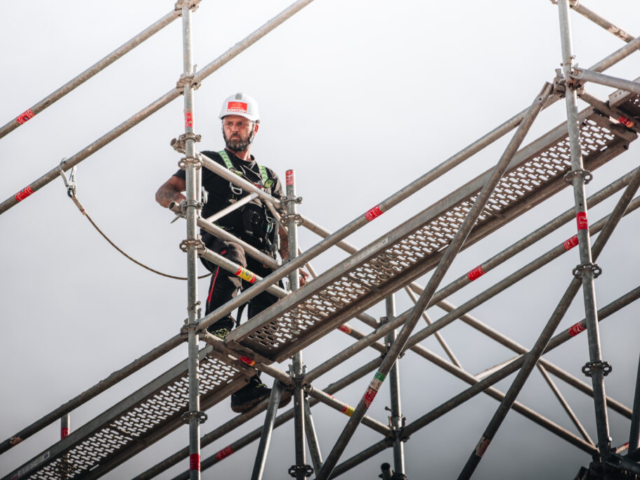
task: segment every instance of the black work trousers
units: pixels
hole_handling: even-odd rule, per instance
[[[210,313],[237,296],[239,290],[249,288],[253,285],[220,267],[202,258],[201,261],[212,274],[210,286],[207,293],[206,314]],[[201,236],[203,241],[208,249],[245,268],[263,278],[272,273],[272,269],[245,254],[244,250],[239,244],[231,242],[225,242],[206,232]],[[248,302],[248,318],[251,318],[277,302],[278,298],[265,291],[256,296]],[[207,329],[211,332],[223,328],[232,330],[235,322],[231,316],[227,315],[219,320]]]

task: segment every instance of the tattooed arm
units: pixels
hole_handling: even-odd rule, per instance
[[[279,252],[281,257],[283,261],[289,259],[289,245],[288,234],[281,225],[279,228],[280,245]]]
[[[288,235],[282,226],[279,227],[280,247],[279,252],[283,262],[289,258],[289,244]],[[305,271],[299,268],[300,278],[300,286],[305,285],[308,281],[310,275]]]
[[[172,201],[179,204],[182,200],[186,200],[186,197],[182,194],[186,189],[186,184],[185,180],[175,176],[172,176],[169,180],[162,185],[156,193],[156,200],[162,207],[168,208]]]

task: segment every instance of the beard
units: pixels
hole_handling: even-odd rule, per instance
[[[231,138],[227,138],[223,129],[223,137],[227,148],[234,152],[241,152],[246,150],[252,142],[255,136],[253,129],[247,138],[242,138],[242,134],[236,134],[238,135]]]

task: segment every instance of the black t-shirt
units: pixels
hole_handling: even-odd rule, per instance
[[[219,176],[206,168],[202,167],[202,185],[208,193],[208,200],[202,210],[202,217],[207,218],[226,207],[235,201],[250,194],[245,191],[240,195],[235,195],[233,200],[229,181]],[[252,155],[252,161],[245,161],[238,158],[231,151],[226,150],[230,160],[236,169],[243,173],[243,178],[263,188],[262,177],[257,163]],[[238,233],[242,231],[242,219],[241,208],[217,220],[216,224]],[[267,192],[279,200],[284,194],[282,184],[274,171],[267,168],[269,177],[275,181]],[[227,169],[225,163],[219,153],[211,151],[200,152]],[[183,179],[186,179],[186,171],[179,170],[173,175]],[[257,198],[249,202],[263,207],[262,202]]]

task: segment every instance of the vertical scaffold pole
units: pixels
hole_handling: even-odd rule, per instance
[[[200,480],[200,423],[206,418],[200,411],[199,380],[199,361],[198,357],[199,343],[197,328],[199,318],[197,282],[197,260],[201,242],[197,233],[197,220],[199,216],[200,198],[200,187],[197,183],[200,164],[196,159],[195,150],[193,80],[194,71],[192,57],[191,0],[182,0],[183,48],[183,73],[180,83],[183,87],[184,105],[185,133],[183,137],[185,147],[186,199],[187,240],[182,242],[181,247],[187,254],[188,290],[188,322],[187,326],[188,336],[189,406],[189,410],[187,415],[189,426],[190,480]]]
[[[639,359],[635,392],[632,417],[630,430],[630,434],[628,450],[629,453],[636,451],[640,448],[640,361]]]
[[[275,380],[273,386],[263,427],[261,432],[259,445],[251,480],[261,480],[263,474],[274,425],[277,414],[278,406],[280,402],[283,388],[283,385],[277,380]]]
[[[399,361],[396,361],[389,373],[391,410],[390,425],[395,435],[393,447],[394,461],[394,479],[405,479],[405,472],[403,443],[401,439],[401,433],[403,425],[403,419],[401,411],[400,383],[399,372]],[[391,321],[395,318],[396,314],[395,307],[395,298],[393,294],[385,299],[386,311],[386,322]],[[396,339],[396,331],[394,330],[386,336],[386,343],[390,347]]]
[[[61,417],[61,424],[60,439],[62,440],[69,436],[70,432],[70,415],[68,414]],[[61,478],[64,480],[68,479],[71,472],[71,466],[69,460],[68,454],[65,454],[62,460],[61,465]]]
[[[578,122],[577,95],[575,86],[571,81],[574,57],[572,53],[571,30],[569,15],[569,0],[558,0],[562,53],[562,65],[566,86],[566,105],[572,169],[570,176],[574,191],[579,247],[580,264],[573,273],[581,276],[587,329],[590,361],[583,368],[583,372],[592,379],[598,440],[598,446],[602,457],[606,458],[610,448],[609,429],[604,384],[604,376],[612,369],[607,363],[602,361],[601,354],[594,283],[594,279],[600,271],[597,265],[593,264],[585,194],[585,186],[589,173],[584,171]]]
[[[294,404],[295,459],[296,463],[289,470],[289,474],[297,480],[303,480],[312,473],[310,466],[306,465],[304,398],[303,379],[305,371],[302,359],[302,351],[293,356],[293,364],[291,368],[291,373],[295,383],[293,396]],[[284,200],[286,205],[289,248],[289,259],[293,260],[298,254],[298,247],[297,222],[298,218],[296,205],[302,200],[296,196],[295,179],[295,174],[294,170],[287,170],[286,175],[286,196]],[[289,275],[290,290],[294,292],[300,287],[299,270],[295,269]]]

